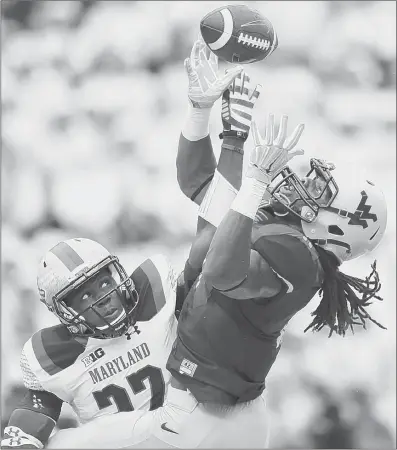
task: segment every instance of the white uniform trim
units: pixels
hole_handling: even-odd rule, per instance
[[[281,279],[284,281],[288,288],[287,290],[287,294],[292,292],[294,289],[293,285],[286,279],[283,277],[273,269],[272,269],[275,274]]]
[[[209,126],[210,116],[212,108],[195,108],[189,103],[185,122],[182,130],[182,134],[188,141],[197,141],[202,139],[209,135]]]
[[[238,192],[216,169],[214,175],[214,176],[207,190],[203,200],[200,206],[198,215],[216,227],[218,227],[224,217],[229,209]]]

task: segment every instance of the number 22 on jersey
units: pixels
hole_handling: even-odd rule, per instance
[[[136,395],[142,392],[148,387],[144,384],[144,380],[148,381],[151,391],[150,406],[149,410],[154,410],[163,405],[165,390],[165,384],[163,375],[161,369],[152,365],[148,365],[137,371],[127,376],[126,379],[133,394]],[[99,409],[101,410],[112,405],[111,398],[113,400],[119,412],[126,412],[133,411],[134,409],[129,393],[126,388],[115,384],[108,384],[105,388],[92,392]]]

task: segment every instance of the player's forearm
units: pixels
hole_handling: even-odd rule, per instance
[[[229,210],[216,231],[209,248],[203,268],[203,275],[208,283],[213,287],[220,290],[227,290],[237,286],[243,282],[247,275],[250,263],[250,249],[253,220],[233,210]]]
[[[21,448],[42,448],[47,442],[49,437],[55,426],[55,420],[39,412],[17,408],[11,415],[8,425],[5,429],[3,438],[1,442],[1,448],[19,448],[16,445],[16,438],[20,438],[20,444]]]
[[[196,203],[200,205],[203,198],[208,188],[216,169],[220,172],[227,181],[238,190],[241,184],[244,141],[238,138],[232,137],[225,137],[222,143],[220,158],[217,166],[209,133],[209,120],[211,108],[201,109],[197,109],[189,106],[185,123],[180,136],[176,161],[178,183],[183,193]]]
[[[52,393],[44,391],[36,391],[28,389],[27,393],[18,406],[12,413],[7,426],[4,431],[4,436],[1,442],[1,448],[18,448],[14,442],[16,437],[20,437],[22,445],[30,445],[22,448],[42,448],[47,441],[60,415],[62,405],[62,401]]]
[[[222,142],[221,151],[217,167],[218,172],[237,190],[241,188],[243,161],[244,143],[242,139],[234,137],[225,137]]]
[[[182,133],[180,136],[176,161],[177,175],[177,180],[181,190],[186,196],[199,205],[200,204],[213,177],[216,167],[216,160],[213,152],[211,140],[209,134],[199,140],[193,141],[187,139]]]
[[[203,197],[216,168],[216,160],[213,151],[211,141],[209,134],[209,121],[212,108],[195,108],[189,104],[185,120],[180,137],[176,162],[178,183],[183,193],[194,202],[200,204]]]
[[[231,206],[231,208],[222,221],[215,233],[210,246],[203,269],[203,274],[211,285],[215,288],[221,290],[226,290],[234,288],[243,282],[247,276],[250,265],[251,239],[252,227],[254,218],[264,193],[266,189],[266,185],[253,179],[246,179]]]
[[[244,145],[244,141],[236,137],[225,137],[222,142],[221,153],[216,171],[210,185],[209,185],[205,196],[200,206],[199,213],[199,222],[198,231],[201,231],[200,222],[200,218],[217,228],[224,216],[225,216],[241,185]]]
[[[197,268],[201,268],[208,251],[217,226],[229,209],[241,184],[243,160],[243,149],[244,141],[234,137],[226,137],[223,142],[216,175],[212,181],[204,200],[200,208],[197,227],[197,234],[190,251],[189,257],[189,261],[192,267]]]

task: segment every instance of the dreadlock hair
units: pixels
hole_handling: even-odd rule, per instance
[[[303,331],[305,332],[312,328],[312,331],[320,331],[326,324],[330,329],[329,337],[335,332],[343,337],[349,327],[354,335],[353,325],[359,325],[366,329],[366,321],[367,319],[374,323],[382,329],[387,329],[371,317],[365,309],[371,304],[370,299],[384,300],[377,294],[381,287],[378,273],[376,270],[376,259],[371,266],[372,270],[369,276],[364,280],[351,276],[345,274],[339,271],[340,263],[334,254],[315,244],[324,273],[324,279],[318,294],[322,297],[319,305],[315,311],[310,314],[315,317],[310,325]],[[362,295],[358,297],[355,291]]]

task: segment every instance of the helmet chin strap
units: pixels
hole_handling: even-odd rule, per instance
[[[112,326],[122,319],[122,318],[126,316],[126,312],[123,306],[123,311],[108,325],[101,326],[97,326],[95,327],[101,331],[105,330],[109,328],[109,326]]]
[[[274,210],[274,213],[276,216],[283,217],[289,214],[289,211],[288,211],[284,213],[280,213]]]

